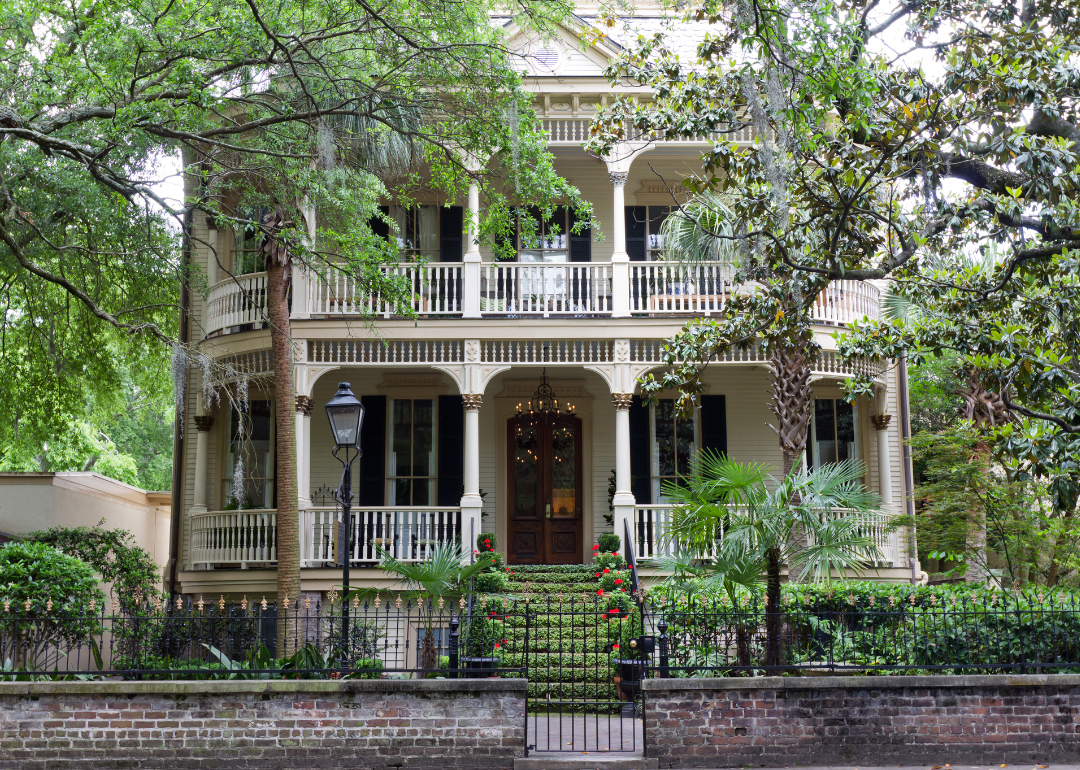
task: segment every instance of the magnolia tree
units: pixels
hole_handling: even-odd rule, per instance
[[[702,223],[704,231],[738,244],[740,278],[758,281],[765,290],[741,300],[721,323],[695,323],[669,342],[670,372],[652,386],[681,387],[692,401],[701,367],[717,350],[758,339],[784,344],[804,331],[799,317],[830,280],[892,279],[895,292],[918,298],[925,309],[915,318],[866,322],[839,341],[844,356],[889,361],[906,352],[915,360],[939,350],[957,354],[967,409],[993,451],[1005,454],[1013,473],[1038,475],[1051,484],[1059,516],[1072,516],[1080,486],[1076,459],[1080,438],[1080,370],[1077,366],[1080,222],[1076,195],[1080,179],[1080,118],[1078,111],[1080,18],[1068,0],[934,0],[734,0],[700,0],[672,9],[669,27],[632,43],[609,69],[610,79],[652,88],[652,100],[618,99],[594,122],[591,146],[600,151],[633,136],[714,138],[698,175],[682,183],[694,193],[720,192],[738,227],[730,233]],[[672,45],[673,33],[686,19],[709,22],[711,30],[690,59],[680,59]],[[870,374],[848,381],[850,395],[873,394]],[[729,141],[748,129],[755,139],[749,148]]]

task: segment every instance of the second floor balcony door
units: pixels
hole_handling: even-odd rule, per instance
[[[508,423],[508,561],[512,564],[580,564],[583,560],[583,536],[581,420],[573,415],[535,414],[512,418]]]

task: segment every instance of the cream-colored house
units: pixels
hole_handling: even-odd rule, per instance
[[[730,268],[717,263],[688,269],[662,261],[658,226],[682,195],[678,181],[697,170],[707,141],[628,141],[604,159],[582,149],[594,112],[616,91],[601,73],[618,50],[618,33],[582,47],[580,29],[563,29],[559,41],[534,41],[507,25],[511,45],[521,52],[558,168],[593,203],[603,238],[551,235],[540,249],[520,250],[517,262],[495,262],[468,227],[479,207],[476,187],[459,201],[436,199],[409,211],[388,203],[409,257],[424,256],[426,267],[401,266],[419,289],[412,304],[420,320],[403,319],[398,309],[357,294],[343,275],[294,275],[292,303],[304,591],[326,591],[341,579],[332,562],[333,499],[341,473],[323,408],[341,382],[349,382],[366,407],[361,458],[354,472],[357,579],[379,580],[373,545],[381,544],[403,559],[422,559],[432,543],[493,531],[510,563],[558,564],[587,561],[598,534],[630,524],[639,556],[655,556],[667,513],[659,485],[682,470],[694,449],[725,450],[733,459],[781,465],[780,449],[769,423],[767,362],[757,351],[710,364],[702,406],[692,421],[676,421],[670,398],[649,409],[636,397],[636,379],[659,366],[662,342],[694,317],[707,317],[738,291]],[[191,374],[179,471],[182,483],[177,589],[186,594],[274,594],[274,404],[267,393],[252,393],[249,442],[235,442],[238,417],[226,408],[205,409],[195,372]],[[825,352],[814,375],[816,403],[810,443],[810,462],[855,456],[867,465],[866,484],[884,497],[888,511],[874,529],[883,557],[878,577],[909,580],[906,537],[886,532],[886,518],[900,513],[905,496],[901,436],[902,381],[895,367],[876,373],[881,397],[851,406],[842,401],[839,384],[850,372],[833,352]],[[270,339],[260,308],[199,248],[192,257],[209,276],[210,294],[191,298],[192,333],[214,357],[226,357],[253,373],[270,371]],[[832,333],[855,319],[878,313],[879,289],[869,283],[835,282],[815,306],[816,334],[826,351],[836,351]],[[195,241],[215,244],[225,267],[256,297],[265,275],[244,273],[248,243],[200,216],[194,221]],[[528,403],[544,380],[559,400],[560,415],[528,415]],[[235,451],[245,453],[244,510],[231,510]],[[660,22],[640,9],[634,28],[653,29]],[[585,28],[595,21],[596,8],[582,5],[578,22]],[[378,318],[374,335],[363,325],[361,310]],[[567,233],[573,212],[563,212],[560,233]],[[694,28],[680,31],[692,51]],[[608,497],[613,470],[617,489]]]

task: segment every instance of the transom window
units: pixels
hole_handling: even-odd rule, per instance
[[[435,408],[433,399],[391,399],[390,406],[392,418],[389,425],[390,437],[390,446],[388,471],[389,499],[391,505],[426,506],[435,504],[436,461],[435,456]]]
[[[815,399],[813,417],[811,422],[807,456],[807,465],[810,469],[824,464],[859,458],[858,445],[858,408],[843,399]]]
[[[434,205],[422,205],[411,207],[393,206],[393,216],[398,228],[397,240],[399,248],[407,259],[413,260],[422,259],[432,262],[439,260],[440,234],[440,216],[439,207]]]
[[[246,509],[276,508],[274,484],[274,421],[271,401],[252,399],[245,413],[231,407],[229,441],[223,466],[223,498],[226,510],[241,508]],[[242,475],[242,482],[234,486],[234,476],[239,465]],[[243,496],[238,500],[238,492]]]
[[[682,418],[678,413],[675,399],[661,399],[650,409],[651,417],[652,453],[651,463],[652,499],[657,502],[665,502],[666,498],[662,494],[662,488],[666,482],[675,482],[690,472],[690,460],[697,446],[697,435],[696,420],[692,418]]]

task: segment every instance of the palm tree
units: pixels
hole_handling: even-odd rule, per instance
[[[398,578],[404,590],[400,596],[410,602],[415,602],[424,634],[418,650],[418,667],[425,670],[435,670],[438,666],[438,650],[435,631],[437,623],[442,619],[442,600],[456,598],[465,593],[470,578],[487,569],[494,563],[493,556],[482,556],[470,564],[466,564],[462,546],[456,544],[438,544],[432,548],[429,558],[422,562],[402,562],[383,549],[379,547],[380,567]],[[369,598],[380,592],[367,589],[352,592],[343,599],[348,601],[355,597]]]
[[[862,485],[863,466],[850,460],[807,470],[802,468],[801,458],[782,479],[772,478],[761,464],[734,462],[723,455],[706,450],[692,457],[690,476],[664,486],[664,494],[673,502],[672,525],[663,536],[680,554],[673,566],[701,564],[692,568],[733,595],[737,584],[757,591],[763,576],[766,588],[766,666],[780,666],[780,603],[781,568],[785,563],[797,581],[844,579],[848,569],[857,574],[880,554],[872,540],[863,534],[870,516],[880,510],[880,498]],[[795,535],[805,533],[805,540]]]

